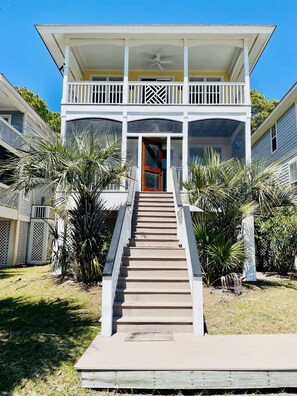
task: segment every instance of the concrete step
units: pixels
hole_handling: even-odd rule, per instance
[[[135,195],[136,199],[138,197],[173,197],[173,193],[171,192],[136,192]]]
[[[143,206],[139,207],[134,207],[134,213],[136,213],[140,215],[143,214],[149,213],[164,215],[167,213],[171,215],[175,215],[175,211],[174,207],[155,207],[153,208],[149,206]]]
[[[135,202],[139,202],[141,201],[146,202],[144,201],[154,202],[158,201],[159,202],[174,202],[174,199],[172,195],[171,196],[161,195],[157,196],[147,195],[142,196],[142,195],[140,196],[136,196],[135,198]]]
[[[176,290],[180,290],[189,291],[190,287],[188,277],[181,277],[166,279],[160,278],[160,276],[156,278],[150,277],[152,278],[142,277],[134,277],[130,276],[128,277],[124,277],[120,276],[118,279],[118,283],[117,287],[120,289],[128,289],[126,290],[135,289],[141,289],[145,290],[150,289],[150,290],[155,288],[156,290],[169,289],[175,288]]]
[[[187,265],[186,258],[182,257],[166,258],[157,258],[159,259],[153,258],[142,257],[134,258],[136,257],[123,256],[122,259],[122,266],[136,267],[147,268],[187,268]]]
[[[149,246],[154,247],[174,247],[178,248],[179,247],[179,243],[177,239],[155,239],[151,238],[151,239],[144,238],[140,239],[141,238],[134,239],[136,238],[133,238],[129,239],[129,246],[132,247],[141,247],[141,246],[145,247]]]
[[[177,223],[176,218],[175,216],[167,217],[169,216],[145,216],[133,215],[132,220],[132,224],[143,223],[149,224],[154,223],[171,223],[175,224]]]
[[[177,236],[177,228],[175,227],[162,228],[158,227],[139,227],[137,226],[132,229],[132,237],[133,239],[135,234],[140,234],[144,235],[151,234],[169,235],[169,234]]]
[[[183,267],[184,268],[161,268],[163,267],[155,268],[132,267],[122,266],[120,270],[120,276],[130,278],[130,277],[134,278],[137,277],[150,279],[154,279],[160,277],[164,278],[165,277],[168,279],[180,277],[187,278],[188,274],[187,268]]]
[[[151,247],[124,247],[123,254],[126,258],[127,256],[131,257],[135,257],[156,258],[158,259],[163,258],[173,258],[180,257],[185,258],[186,256],[185,249],[181,248],[173,248],[175,247],[169,248],[163,248],[159,247],[158,249],[155,249]]]
[[[155,228],[166,229],[176,229],[177,227],[177,226],[176,222],[142,222],[140,221],[136,223],[132,222],[132,230],[136,228],[143,228],[147,227],[151,229],[152,228],[157,229]]]
[[[192,333],[192,319],[188,318],[176,318],[173,320],[169,320],[169,318],[139,317],[128,318],[126,317],[119,318],[115,317],[113,323],[113,327],[114,331],[121,332],[159,332],[188,333]]]
[[[133,303],[141,302],[149,302],[154,303],[161,302],[159,303],[166,302],[170,302],[174,303],[175,302],[180,303],[185,302],[192,303],[191,295],[189,291],[177,290],[175,288],[171,289],[167,289],[161,290],[155,288],[153,289],[144,290],[142,289],[132,289],[128,290],[124,289],[117,289],[116,292],[115,302],[135,302]]]
[[[143,207],[156,208],[154,207],[159,208],[168,207],[172,209],[174,209],[174,204],[170,202],[155,202],[157,201],[145,202],[146,201],[142,202],[142,201],[138,203],[139,202],[135,201],[134,206],[134,208],[138,209]]]
[[[171,303],[164,303],[156,302],[158,303],[146,302],[139,303],[131,302],[115,302],[113,307],[114,317],[124,317],[128,318],[139,317],[144,317],[148,318],[153,317],[169,317],[170,319],[180,317],[186,318],[190,320],[192,319],[192,308],[191,304],[187,302]]]
[[[169,241],[173,240],[179,242],[177,238],[176,238],[171,234],[166,235],[158,233],[156,234],[150,234],[141,233],[137,234],[134,234],[134,237],[130,239],[139,240],[146,240],[165,241],[169,240]]]

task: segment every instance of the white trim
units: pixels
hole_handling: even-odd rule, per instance
[[[189,75],[189,83],[194,82],[196,81],[191,81],[193,77],[194,78],[201,78],[204,80],[200,82],[214,82],[212,83],[220,82],[224,82],[224,76],[220,75],[202,75],[196,74],[198,75]],[[208,78],[218,78],[221,80],[217,81],[210,81],[206,79]],[[197,82],[199,82],[198,80]],[[231,81],[230,82],[231,84]]]
[[[143,75],[144,76],[139,75],[137,81],[142,81],[143,77],[145,79],[156,79],[156,81],[151,81],[152,82],[159,82],[158,80],[159,79],[163,80],[161,81],[160,82],[168,82],[175,81],[175,77],[173,76],[168,76],[150,75],[147,76]],[[150,81],[143,81],[144,83],[147,82],[149,83]],[[132,82],[134,81],[130,81],[130,83]]]
[[[141,136],[147,138],[152,138],[169,137],[167,136],[174,137],[183,137],[183,133],[169,133],[171,132],[165,133],[157,133],[153,132],[149,133],[148,132],[144,133],[137,133],[133,132],[135,133],[127,133],[127,137],[137,137]]]
[[[295,164],[297,169],[297,157],[294,157],[296,158],[289,160],[291,161],[288,161],[289,178],[289,181],[290,185],[296,185],[297,181],[297,177],[296,175],[296,180],[292,180],[291,174],[292,176],[291,167]]]
[[[270,142],[271,154],[273,154],[278,151],[278,133],[277,122],[276,122],[269,128]],[[273,150],[272,142],[274,138],[275,138],[276,144],[276,148],[277,149]],[[272,128],[275,127],[275,137],[273,137],[272,136]]]
[[[11,114],[0,114],[0,118],[3,118],[5,122],[6,121],[9,125],[10,124],[11,126],[12,116]]]
[[[89,80],[86,81],[91,81],[96,82],[96,80],[93,80],[94,77],[98,77],[107,78],[106,82],[109,82],[109,78],[114,78],[114,77],[118,78],[122,78],[122,81],[124,81],[124,74],[118,75],[106,73],[107,74],[101,73],[91,74],[89,76]],[[113,82],[112,80],[111,82]]]

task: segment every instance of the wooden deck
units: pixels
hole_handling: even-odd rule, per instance
[[[297,388],[297,335],[255,335],[213,336],[195,337],[190,334],[152,334],[132,336],[124,333],[118,333],[110,337],[97,336],[93,342],[75,366],[80,373],[82,386],[90,388],[155,389],[241,389],[274,388]]]

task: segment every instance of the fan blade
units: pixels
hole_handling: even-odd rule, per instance
[[[163,66],[159,63],[157,63],[157,65],[160,70],[164,70]]]
[[[160,63],[163,64],[171,64],[174,62],[171,60],[161,60]]]
[[[159,52],[157,52],[155,57],[158,62],[162,61],[161,60],[161,53]]]

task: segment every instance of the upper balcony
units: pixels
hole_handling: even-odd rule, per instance
[[[246,88],[245,83],[237,82],[192,82],[186,85],[179,82],[146,82],[134,81],[128,83],[128,95],[126,103],[124,100],[124,82],[119,82],[75,81],[77,82],[69,82],[67,86],[66,104],[106,105],[124,104],[135,105],[236,105],[242,105],[249,104],[249,100],[246,95]]]
[[[275,27],[274,26],[180,25],[38,25],[37,29],[63,76],[63,92],[62,105],[126,105],[145,106],[149,105],[224,106],[250,105],[249,90],[249,76],[262,53]]]

